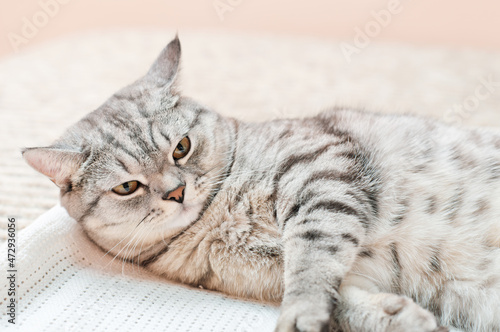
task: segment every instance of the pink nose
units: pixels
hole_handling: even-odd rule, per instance
[[[183,203],[184,197],[185,185],[182,185],[177,188],[171,191],[164,194],[162,198],[164,200],[173,200],[179,203]]]

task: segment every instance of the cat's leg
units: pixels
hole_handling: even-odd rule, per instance
[[[283,220],[284,228],[282,237],[284,248],[284,279],[285,291],[277,326],[275,331],[284,332],[299,331],[303,332],[328,331],[331,314],[340,301],[338,290],[344,276],[348,272],[356,257],[359,245],[364,239],[367,225],[366,212],[351,196],[335,197],[331,192],[326,195],[315,194],[314,199],[303,200],[299,198],[296,204],[289,207],[284,214]]]
[[[377,287],[365,278],[351,275],[346,277],[340,289],[341,301],[334,314],[335,318],[336,324],[341,331],[348,332],[375,332],[396,331],[419,332],[429,331],[441,332],[449,330],[443,327],[439,328],[436,319],[433,314],[413,302],[410,298],[394,294],[378,292]]]

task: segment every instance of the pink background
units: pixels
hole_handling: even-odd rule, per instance
[[[374,20],[371,11],[387,10],[390,1],[399,3],[400,12],[391,15],[389,24],[381,29],[372,40],[387,42],[401,42],[419,45],[500,50],[500,1],[489,0],[369,0],[315,0],[301,1],[279,0],[112,0],[1,0],[0,21],[0,57],[29,48],[52,39],[75,33],[101,29],[130,27],[162,27],[183,30],[190,29],[217,29],[258,33],[262,32],[295,36],[310,36],[354,42],[356,27],[364,29],[367,23]],[[37,18],[40,27],[21,43],[14,47],[9,39],[14,34],[23,37],[22,29],[26,20],[32,23]],[[48,4],[59,1],[58,9],[51,4],[52,16],[41,13],[43,3]],[[216,9],[216,5],[226,8],[222,20]]]

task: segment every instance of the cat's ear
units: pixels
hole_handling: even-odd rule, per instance
[[[39,172],[45,175],[55,183],[58,187],[63,188],[69,185],[71,176],[77,171],[85,160],[85,156],[83,153],[74,151],[50,147],[43,147],[39,148],[28,148],[23,150],[22,155],[29,165]]]
[[[157,86],[167,87],[172,86],[175,81],[179,67],[181,54],[181,48],[179,39],[176,34],[175,40],[174,38],[162,51],[154,63],[151,67],[146,76],[147,79],[155,82]]]

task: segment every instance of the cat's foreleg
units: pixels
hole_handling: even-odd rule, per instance
[[[297,331],[311,332],[318,331],[328,331],[331,314],[340,301],[338,290],[344,276],[350,268],[356,256],[358,249],[364,238],[366,230],[366,218],[361,211],[356,211],[352,202],[345,202],[340,199],[322,198],[318,195],[312,200],[303,203],[299,201],[295,207],[291,206],[283,220],[284,226],[283,233],[284,255],[284,279],[285,291],[276,331],[280,332]]]

